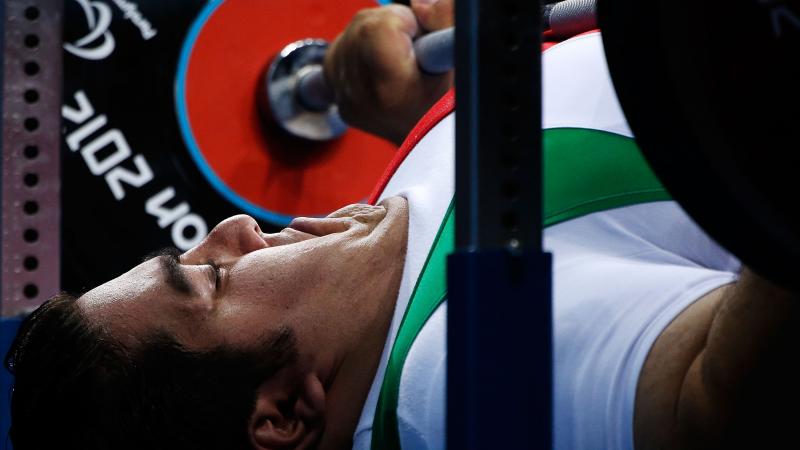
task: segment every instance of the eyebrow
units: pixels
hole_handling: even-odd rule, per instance
[[[180,263],[180,251],[174,247],[167,247],[150,254],[143,259],[146,261],[158,257],[161,270],[168,285],[177,292],[185,294],[191,294],[192,290],[191,286]]]

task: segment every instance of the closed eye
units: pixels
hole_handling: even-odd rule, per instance
[[[210,260],[206,263],[213,269],[215,277],[214,283],[215,281],[215,288],[217,291],[220,289],[221,283],[221,269],[217,263],[212,260]]]

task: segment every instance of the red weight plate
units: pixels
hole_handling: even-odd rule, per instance
[[[397,147],[385,141],[353,129],[336,141],[321,144],[306,142],[286,136],[271,126],[264,127],[257,107],[257,93],[260,77],[275,55],[288,44],[305,38],[319,38],[331,41],[343,30],[358,10],[377,5],[371,0],[295,0],[291,2],[255,0],[227,0],[210,4],[196,22],[188,41],[178,79],[178,107],[182,120],[184,138],[201,170],[215,188],[230,201],[247,212],[274,223],[285,222],[297,215],[323,215],[349,203],[365,201],[373,185],[395,153]]]

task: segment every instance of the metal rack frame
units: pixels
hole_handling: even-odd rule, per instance
[[[552,448],[552,381],[551,256],[542,250],[541,205],[541,144],[540,3],[521,0],[458,0],[456,57],[457,63],[457,253],[450,257],[449,279],[450,283],[448,338],[448,447],[452,449]],[[4,67],[2,167],[2,268],[2,317],[14,317],[40,304],[44,298],[58,290],[60,257],[59,238],[59,153],[62,1],[56,0],[9,0],[1,16],[7,49]],[[31,5],[49,13],[32,18]],[[39,99],[32,103],[25,93],[37,90]],[[37,259],[36,269],[31,269],[30,256]]]
[[[456,114],[456,253],[449,258],[448,340],[447,445],[449,449],[485,449],[552,448],[552,335],[551,302],[552,258],[542,250],[541,33],[541,3],[521,0],[460,0],[456,9],[456,90],[458,95]]]
[[[63,0],[6,0],[0,6],[0,62],[2,130],[0,169],[0,203],[2,232],[0,290],[0,356],[4,356],[24,315],[60,290],[61,253],[60,248],[60,151],[62,27]],[[10,423],[7,400],[12,376],[0,368],[0,393],[5,396],[0,411],[0,435],[5,436]]]

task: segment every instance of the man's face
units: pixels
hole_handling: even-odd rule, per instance
[[[217,225],[202,243],[182,255],[166,254],[147,260],[121,276],[90,291],[80,298],[79,304],[91,321],[103,325],[124,344],[134,345],[153,331],[167,331],[186,347],[201,350],[225,345],[235,348],[248,348],[283,326],[295,330],[299,348],[314,349],[336,344],[330,341],[331,335],[343,340],[349,339],[348,329],[358,326],[359,315],[365,302],[374,301],[376,296],[395,295],[390,282],[401,271],[405,248],[407,219],[406,200],[396,197],[385,200],[379,206],[353,205],[341,209],[324,218],[297,218],[287,228],[276,234],[263,234],[254,219],[243,215],[231,217]]]

